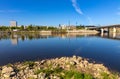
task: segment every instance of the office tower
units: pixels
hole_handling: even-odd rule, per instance
[[[10,21],[10,27],[17,27],[17,21]]]

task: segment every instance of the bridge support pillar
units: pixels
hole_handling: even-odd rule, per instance
[[[104,33],[104,29],[102,27],[101,29],[101,33]]]
[[[104,33],[104,29],[102,27],[101,29],[101,37],[103,37]]]
[[[113,27],[113,33],[116,33],[116,29],[117,28]]]

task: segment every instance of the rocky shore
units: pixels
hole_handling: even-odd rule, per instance
[[[0,79],[120,79],[118,75],[118,74],[113,73],[108,70],[108,68],[107,68],[102,64],[92,63],[88,61],[90,60],[80,57],[75,56],[71,57],[64,57],[52,59],[43,60],[39,61],[28,61],[21,63],[10,64],[0,67]]]

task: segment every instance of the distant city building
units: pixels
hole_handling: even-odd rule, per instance
[[[76,26],[72,25],[71,26],[67,26],[68,29],[72,30],[76,30]]]
[[[72,30],[76,30],[76,26],[72,25],[68,26],[64,25],[59,25],[59,29],[65,29]]]
[[[59,29],[66,29],[66,25],[63,25],[59,24]]]
[[[17,21],[10,21],[10,27],[17,27]]]
[[[85,29],[92,29],[93,27],[93,29],[97,26],[86,26]]]

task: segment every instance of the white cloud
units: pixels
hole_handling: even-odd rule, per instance
[[[88,21],[90,25],[94,25],[93,24],[92,18],[91,18],[83,13],[81,9],[78,5],[77,0],[70,0],[72,1],[72,5],[75,9],[76,12],[81,15],[84,15],[85,17]]]
[[[72,4],[78,14],[79,13],[81,16],[83,13],[77,3],[77,0],[72,0]]]

